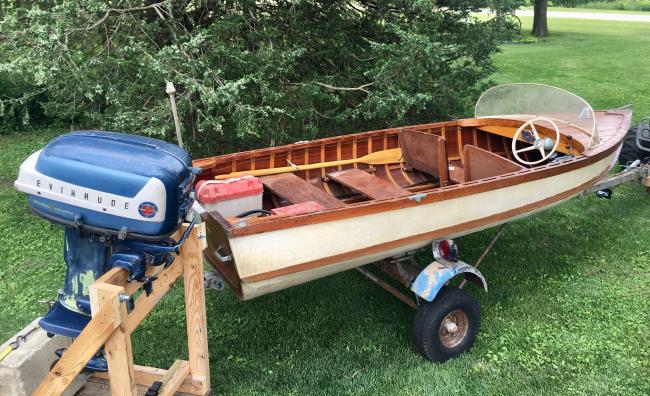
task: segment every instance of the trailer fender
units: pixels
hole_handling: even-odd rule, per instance
[[[436,296],[442,287],[452,278],[460,274],[465,274],[468,280],[483,286],[484,289],[487,293],[487,284],[483,276],[478,269],[462,261],[441,263],[437,261],[434,261],[421,271],[412,284],[411,289],[416,295],[425,300],[431,302]]]

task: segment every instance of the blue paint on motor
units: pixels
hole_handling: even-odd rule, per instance
[[[178,241],[168,238],[182,224],[194,200],[193,186],[196,169],[192,168],[189,154],[177,146],[154,139],[112,132],[84,131],[63,135],[53,140],[42,150],[33,154],[24,161],[15,184],[16,189],[28,193],[30,206],[35,214],[57,224],[64,225],[64,259],[68,267],[64,286],[53,307],[40,322],[41,327],[50,333],[76,338],[90,320],[89,286],[112,267],[123,268],[129,273],[128,280],[141,282],[146,293],[151,293],[155,278],[145,275],[149,266],[169,266],[189,233],[191,225]],[[94,358],[89,368],[99,370],[106,366],[102,354]]]
[[[146,269],[146,258],[144,252],[132,251],[133,252],[117,253],[112,255],[108,264],[110,268],[122,268],[127,270],[131,274],[129,278],[131,280],[138,280],[140,281],[144,278]]]
[[[88,293],[88,288],[89,284],[104,273],[106,268],[106,260],[109,253],[107,246],[94,235],[87,235],[71,228],[66,228],[64,234],[64,259],[67,265],[67,271],[64,286],[63,295],[58,298],[63,304],[68,306],[73,310],[83,312],[90,315]]]
[[[191,165],[191,156],[178,146],[152,138],[115,132],[93,131],[80,131],[65,134],[50,141],[40,154],[36,167],[41,172],[62,181],[104,191],[112,191],[120,195],[132,197],[136,195],[150,177],[157,177],[163,181],[167,188],[171,190],[178,187],[189,174],[188,169]]]

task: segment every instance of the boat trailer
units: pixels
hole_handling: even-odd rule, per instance
[[[370,264],[413,292],[414,298],[408,296],[366,268],[358,267],[356,270],[403,302],[416,310],[413,327],[414,342],[417,351],[429,360],[435,362],[442,362],[461,354],[472,346],[480,326],[480,311],[477,301],[463,289],[469,280],[487,292],[487,281],[477,268],[505,231],[509,223],[502,223],[473,266],[460,260],[455,242],[450,239],[435,240],[432,245],[433,254],[435,260],[423,269],[417,267],[415,257],[419,250],[413,251],[388,259]],[[464,277],[457,286],[450,285],[450,281],[460,275]]]
[[[477,301],[463,289],[469,281],[482,288],[487,292],[487,282],[478,269],[480,265],[507,228],[509,223],[502,223],[499,227],[474,264],[474,266],[460,260],[456,244],[450,239],[435,240],[432,245],[434,261],[423,269],[417,265],[415,256],[422,249],[412,251],[368,265],[378,270],[411,291],[413,295],[409,296],[383,279],[377,274],[363,267],[355,268],[358,272],[412,308],[416,310],[413,328],[415,348],[428,359],[435,362],[441,362],[459,355],[471,347],[480,326],[480,313]],[[650,163],[636,160],[628,165],[622,165],[623,171],[603,178],[578,196],[583,197],[594,192],[598,198],[612,199],[612,189],[622,184],[632,182],[644,185],[650,194]],[[463,275],[463,279],[455,287],[449,283],[459,275]],[[439,330],[431,332],[431,328]]]
[[[596,182],[592,187],[584,191],[579,197],[583,197],[590,193],[596,193],[596,196],[600,198],[611,198],[613,188],[626,183],[633,182],[641,184],[645,186],[649,194],[650,192],[650,164],[643,163],[638,159],[628,165],[622,166],[623,170],[620,172],[610,176],[605,177]]]

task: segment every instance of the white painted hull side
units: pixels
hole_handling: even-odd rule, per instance
[[[363,249],[418,235],[424,234],[497,215],[531,205],[574,189],[595,179],[608,169],[616,154],[612,154],[590,165],[554,176],[476,194],[416,206],[315,224],[233,238],[229,243],[241,279]],[[242,282],[242,299],[248,299],[296,285],[426,246],[432,240],[420,240],[407,244],[401,244],[397,247],[303,271],[254,282]],[[533,214],[572,197],[562,199],[504,219],[490,221],[472,228],[464,228],[460,231],[444,236],[452,238],[471,233]]]

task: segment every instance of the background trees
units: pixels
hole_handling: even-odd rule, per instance
[[[164,86],[166,80],[174,81],[185,134],[196,152],[218,152],[309,139],[329,134],[460,116],[481,89],[493,69],[491,57],[510,25],[505,17],[486,20],[472,17],[471,13],[484,8],[494,8],[499,16],[514,9],[516,1],[467,0],[253,1],[211,1],[66,0],[62,1],[2,1],[0,27],[0,128],[13,129],[41,122],[58,122],[67,128],[96,127],[165,137],[173,128]]]

